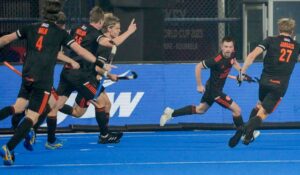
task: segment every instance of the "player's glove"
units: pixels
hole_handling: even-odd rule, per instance
[[[243,80],[249,82],[247,83],[256,82],[253,78],[246,74],[243,74],[244,77]]]
[[[244,78],[243,74],[244,76],[244,74],[241,73],[241,71],[240,69],[238,76],[237,74],[237,78],[236,78],[238,86],[242,86],[241,85]]]
[[[95,65],[100,67],[101,68],[105,67],[104,66],[104,64],[100,59],[96,59],[95,64]]]

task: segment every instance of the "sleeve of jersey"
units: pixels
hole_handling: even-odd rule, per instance
[[[270,38],[267,38],[261,42],[258,46],[259,47],[263,49],[264,51],[268,49],[270,40]]]
[[[216,63],[214,59],[208,59],[201,61],[201,63],[205,69],[207,69],[213,67]]]
[[[76,41],[66,32],[64,34],[64,39],[62,45],[67,46],[69,49],[70,47],[70,45]]]
[[[99,40],[105,35],[101,34],[97,37],[97,39],[96,40],[98,44],[99,42]]]
[[[25,26],[21,28],[16,31],[17,36],[19,39],[23,39],[27,38],[27,31],[29,30],[28,27],[29,26]]]

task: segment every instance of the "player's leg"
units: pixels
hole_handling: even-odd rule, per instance
[[[109,113],[111,105],[110,101],[103,87],[103,90],[98,98],[97,98],[95,106],[95,112],[96,120],[100,130],[100,133],[98,143],[104,144],[111,143],[119,143],[121,138],[123,135],[123,133],[121,132],[109,132],[108,126],[109,120]]]
[[[280,90],[273,90],[275,91],[270,91],[265,97],[262,102],[262,104],[255,117],[253,117],[250,119],[249,120],[245,126],[245,130],[244,131],[245,137],[243,141],[244,144],[247,145],[251,142],[253,141],[253,135],[254,131],[258,129],[261,125],[264,119],[266,119],[268,115],[272,113],[277,107],[281,101],[282,97],[284,94],[281,93]]]
[[[204,114],[210,107],[214,102],[214,100],[210,91],[209,90],[205,92],[201,100],[201,102],[198,106],[190,105],[177,109],[175,109],[175,110],[169,107],[165,108],[164,112],[161,117],[160,120],[160,126],[164,126],[166,123],[166,122],[175,117],[177,117],[185,115],[200,114]]]
[[[56,138],[55,134],[57,125],[57,115],[58,111],[65,103],[68,99],[68,96],[61,95],[63,96],[59,96],[58,101],[57,99],[56,103],[51,110],[47,115],[46,119],[47,127],[47,142],[45,143],[45,147],[48,149],[57,149],[62,147],[63,145],[62,141],[57,138]]]
[[[20,98],[17,98],[16,103],[11,107],[14,109],[14,113],[11,115],[13,115],[11,121],[13,130],[14,129],[16,129],[21,120],[24,118],[25,114],[25,110],[28,104],[28,100],[22,97],[18,97]]]
[[[257,115],[257,114],[259,110],[262,106],[261,107],[261,102],[265,99],[266,95],[269,93],[269,88],[261,84],[259,86],[259,100],[256,105],[252,110],[249,117],[249,120]]]
[[[241,114],[241,110],[239,106],[234,102],[233,101],[229,108],[232,111],[233,121],[236,128],[236,132],[235,133],[230,139],[228,143],[228,145],[232,148],[236,146],[239,142],[241,138],[243,133],[244,125],[243,119]]]
[[[46,121],[47,125],[47,134],[48,136],[46,144],[45,142],[45,147],[48,149],[57,149],[62,147],[63,145],[62,141],[60,139],[56,138],[55,133],[57,125],[57,114],[60,109],[61,109],[68,99],[71,94],[74,90],[73,86],[66,80],[64,74],[62,73],[61,75],[59,84],[57,90],[58,99],[53,104],[51,108],[51,111],[48,113]]]
[[[25,149],[30,150],[28,151],[33,151],[33,145],[35,144],[37,129],[40,127],[47,117],[48,114],[51,110],[56,104],[57,99],[58,101],[58,96],[57,98],[53,95],[53,91],[51,89],[51,94],[45,109],[43,113],[39,116],[39,118],[37,122],[30,131],[25,137],[24,145]]]
[[[39,89],[31,89],[30,92],[30,96],[29,100],[28,109],[25,117],[17,128],[12,138],[8,141],[6,145],[4,145],[0,151],[0,153],[3,159],[4,159],[4,163],[9,165],[13,164],[13,159],[14,155],[10,154],[26,135],[37,121],[41,113],[44,111],[48,101],[50,94],[50,93],[45,90]]]
[[[24,112],[26,107],[28,103],[27,99],[22,97],[18,97],[14,105],[10,106],[7,106],[5,107],[0,110],[0,121],[5,119],[6,118],[11,115],[18,114]]]
[[[15,104],[13,106],[14,110],[14,114],[11,121],[12,123],[13,129],[15,130],[22,119],[24,118],[25,114],[25,110],[28,104],[29,95],[30,93],[28,87],[27,89],[23,82],[22,81],[21,87],[18,94],[18,97]]]

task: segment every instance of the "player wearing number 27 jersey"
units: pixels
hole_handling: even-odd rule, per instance
[[[290,36],[293,34],[295,26],[295,20],[287,18],[281,18],[278,22],[279,35],[267,38],[258,45],[248,56],[242,69],[242,73],[245,73],[247,69],[252,63],[254,59],[264,51],[266,51],[263,64],[263,69],[259,86],[259,102],[255,108],[251,112],[249,121],[245,127],[244,133],[245,135],[244,144],[249,144],[252,140],[253,135],[253,131],[259,127],[264,119],[275,110],[281,100],[285,94],[287,90],[290,78],[293,71],[298,58],[299,52],[299,44]]]

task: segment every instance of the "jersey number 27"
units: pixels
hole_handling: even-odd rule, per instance
[[[287,64],[290,60],[290,58],[292,54],[293,50],[283,48],[280,50],[281,54],[279,58],[279,61],[282,62],[287,62]]]

